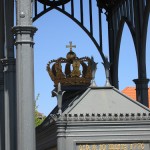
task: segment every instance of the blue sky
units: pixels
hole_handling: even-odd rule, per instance
[[[68,45],[71,40],[76,46],[74,50],[78,57],[82,57],[86,56],[91,57],[92,55],[97,63],[98,61],[98,67],[96,75],[96,82],[98,86],[104,86],[105,82],[105,74],[103,66],[101,63],[102,61],[101,57],[97,50],[95,46],[90,39],[82,29],[76,24],[71,20],[64,15],[60,13],[55,10],[53,10],[37,20],[34,24],[38,29],[37,33],[35,35],[35,40],[34,38],[35,44],[34,52],[35,56],[34,59],[35,71],[34,69],[35,77],[35,97],[40,94],[39,98],[37,103],[39,112],[44,113],[42,114],[48,115],[53,108],[55,107],[56,103],[56,98],[51,98],[51,92],[54,88],[53,83],[50,78],[46,70],[46,66],[49,60],[56,59],[60,57],[65,57],[69,49],[66,49],[66,45]],[[137,65],[136,61],[135,50],[132,39],[131,35],[127,26],[125,25],[124,27],[121,44],[120,50],[119,71],[119,85],[121,90],[127,86],[135,86],[132,80],[137,78]],[[107,24],[105,15],[102,16],[103,24],[103,48],[104,54],[108,56],[108,39]],[[148,78],[150,78],[150,62],[148,59],[150,56],[150,42],[147,42],[147,73]],[[150,24],[149,22],[148,41],[150,38]],[[94,30],[95,37],[97,38],[97,32]],[[76,17],[79,17],[79,14],[77,12]],[[96,29],[96,22],[95,23],[95,29]]]

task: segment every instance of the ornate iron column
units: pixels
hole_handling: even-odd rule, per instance
[[[5,134],[4,130],[5,131],[4,110],[4,82],[3,67],[1,60],[0,62],[0,150],[5,150]],[[0,60],[3,59],[4,55],[4,1],[2,0],[0,2]]]
[[[16,9],[17,16],[16,17],[16,21],[17,19],[16,25],[13,30],[16,37],[15,46],[16,44],[16,73],[17,105],[17,140],[18,138],[17,145],[17,150],[35,150],[35,134],[34,113],[34,63],[33,46],[34,44],[33,39],[34,33],[35,33],[37,29],[36,28],[32,26],[32,1],[30,0],[17,0],[16,3],[17,8]]]
[[[16,133],[16,91],[15,68],[14,49],[14,38],[12,30],[12,28],[14,25],[14,1],[12,0],[5,0],[4,3],[4,12],[5,36],[5,47],[4,52],[5,50],[5,58],[2,59],[2,61],[4,68],[4,96],[5,102],[4,100],[5,116],[5,149],[8,150],[16,150],[16,144],[17,140]]]
[[[116,69],[116,67],[118,68],[116,61],[115,63],[114,55],[115,51],[114,50],[114,30],[112,18],[113,18],[112,9],[113,3],[114,5],[113,1],[111,1],[103,0],[105,1],[97,0],[97,4],[100,9],[105,9],[106,21],[107,19],[108,25],[108,35],[109,39],[108,37],[109,43],[109,57],[111,65],[110,68],[110,80],[111,84],[117,88],[119,88],[118,81],[118,69]]]
[[[111,11],[110,9],[107,13],[108,29],[109,49],[109,56],[111,64],[110,68],[111,80],[111,84],[118,89],[119,88],[118,79],[118,69],[115,68],[116,67],[118,68],[118,66],[114,66],[118,64],[116,62],[115,64],[114,53],[114,33],[112,19],[112,15],[110,11]]]
[[[134,1],[134,8],[135,20],[134,18],[135,23],[136,41],[137,58],[138,64],[138,79],[134,79],[133,81],[135,82],[136,86],[136,99],[143,104],[148,107],[148,85],[149,79],[147,79],[146,70],[146,42],[145,40],[147,39],[143,39],[143,25],[144,5],[144,1]]]
[[[135,79],[133,80],[136,85],[136,99],[141,103],[148,107],[148,85],[149,79]]]

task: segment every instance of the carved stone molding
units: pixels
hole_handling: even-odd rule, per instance
[[[87,113],[86,115],[82,114],[66,114],[61,116],[59,115],[52,114],[50,115],[50,119],[54,120],[55,121],[127,121],[146,120],[150,120],[150,113],[136,113],[138,114],[132,113],[128,113],[122,114],[124,113],[116,114],[111,114],[113,113],[105,114],[107,113],[99,114],[89,114]]]

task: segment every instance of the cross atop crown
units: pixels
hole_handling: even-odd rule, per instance
[[[76,45],[72,45],[72,41],[69,42],[70,45],[66,45],[66,48],[70,48],[70,52],[72,52],[72,48],[76,48]]]

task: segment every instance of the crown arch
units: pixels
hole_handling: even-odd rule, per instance
[[[97,9],[96,12],[98,21],[97,19],[96,22],[98,22],[98,26],[97,30],[99,35],[98,36],[100,37],[96,38],[96,37],[93,30],[94,26],[94,22],[93,24],[95,18],[93,17],[94,15],[94,11],[95,11],[93,7],[94,3],[96,5],[96,0],[89,0],[85,2],[86,1],[81,0],[77,2],[76,0],[76,4],[80,6],[79,13],[78,11],[80,18],[75,17],[75,5],[74,7],[75,0],[71,0],[69,3],[61,5],[62,6],[54,6],[56,7],[50,6],[46,6],[46,4],[41,4],[43,5],[42,10],[38,12],[38,6],[39,2],[36,0],[35,0],[34,5],[34,14],[33,21],[35,21],[47,13],[53,10],[56,10],[60,12],[71,19],[73,21],[87,34],[96,47],[99,52],[101,56],[103,61],[104,61],[105,57],[104,56],[102,45],[102,32],[101,17],[101,13],[102,13],[101,9],[96,6]],[[88,21],[89,27],[89,29],[85,24],[85,16],[84,5],[88,5],[88,14],[85,15],[88,15],[89,23]],[[70,6],[70,12],[68,12],[66,8],[67,4],[69,8]]]

